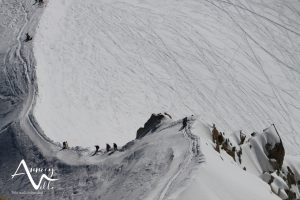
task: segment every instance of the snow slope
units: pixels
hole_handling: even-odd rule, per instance
[[[233,200],[247,199],[252,200],[271,200],[280,199],[271,190],[269,186],[258,176],[242,169],[232,158],[222,152],[219,154],[214,150],[209,126],[194,117],[189,117],[187,127],[182,129],[183,120],[174,121],[166,118],[157,126],[155,132],[150,132],[141,139],[132,141],[119,151],[110,155],[102,151],[91,157],[92,152],[76,149],[61,150],[61,148],[36,134],[29,136],[27,132],[23,132],[17,124],[12,125],[7,131],[0,135],[1,162],[0,167],[9,173],[0,173],[0,194],[13,199],[98,199],[113,200],[117,199],[178,200],[188,199]],[[31,194],[12,194],[11,191],[33,191],[25,175],[12,180],[10,176],[18,165],[18,159],[24,159],[30,167],[48,168],[53,167],[55,171],[53,178],[59,179],[52,184],[54,190],[40,190],[43,195]],[[39,175],[32,173],[36,181]]]
[[[299,1],[261,0],[204,0],[167,1],[149,0],[140,1],[132,0],[101,0],[97,1],[65,0],[50,0],[41,19],[34,43],[34,50],[37,61],[37,73],[39,92],[35,114],[44,132],[56,141],[68,140],[71,145],[91,146],[97,143],[102,146],[107,142],[115,142],[123,144],[134,137],[137,129],[148,117],[152,113],[167,111],[177,119],[188,114],[200,114],[203,121],[216,123],[225,132],[242,129],[246,131],[261,130],[272,123],[276,124],[283,135],[283,140],[289,143],[288,151],[293,154],[299,154],[300,135],[300,95],[299,91],[300,79],[300,28]]]
[[[247,199],[251,200],[274,199],[280,199],[272,193],[270,187],[256,176],[248,172],[246,172],[240,168],[233,162],[232,158],[228,158],[224,154],[220,156],[212,147],[210,142],[205,139],[203,140],[207,143],[202,142],[202,148],[206,159],[206,163],[198,168],[194,173],[191,180],[186,188],[175,200],[192,200],[196,199],[219,200],[241,199],[245,200]],[[202,128],[199,130],[204,130],[206,134],[209,129],[202,125]],[[203,136],[203,131],[198,134]]]
[[[32,42],[24,42],[26,32],[33,36],[35,31],[37,24],[43,10],[44,9],[32,5],[34,2],[22,0],[2,0],[0,3],[0,132],[11,123],[17,120],[20,112],[23,108],[24,101],[28,98],[28,86],[30,85],[34,87],[35,83],[31,83],[35,76],[34,66],[35,62],[32,49]]]
[[[132,141],[118,151],[114,152],[110,155],[102,150],[92,157],[93,152],[79,147],[63,150],[60,145],[55,143],[46,136],[37,122],[32,112],[35,104],[36,91],[35,62],[32,50],[32,43],[24,41],[25,32],[33,35],[40,15],[42,11],[41,7],[32,5],[31,1],[10,1],[2,0],[0,14],[6,17],[0,19],[1,24],[9,23],[1,36],[0,49],[1,63],[0,106],[0,199],[4,196],[14,199],[101,199],[109,200],[122,199],[177,199],[177,200],[198,198],[203,199],[226,199],[230,200],[249,199],[280,199],[275,193],[285,199],[287,184],[285,180],[288,166],[294,171],[297,183],[293,184],[292,188],[300,198],[298,182],[300,178],[299,155],[286,155],[283,166],[283,170],[278,175],[271,173],[273,169],[264,149],[265,144],[271,142],[271,146],[279,141],[275,132],[268,129],[251,139],[248,133],[246,143],[238,147],[243,150],[242,163],[234,162],[232,158],[222,150],[220,154],[215,151],[211,136],[209,125],[202,121],[204,114],[199,118],[193,117],[187,118],[187,125],[184,129],[185,120],[171,120],[166,115],[163,121],[143,138]],[[26,175],[11,178],[20,160],[25,160],[30,167],[48,168],[53,167],[55,171],[54,178],[59,179],[54,184],[54,190],[42,190],[43,195],[29,194],[33,189]],[[67,1],[62,1],[57,6],[56,14],[52,13],[54,22],[64,21],[66,10],[71,4]],[[289,134],[283,133],[287,142],[283,145],[292,151],[297,150],[297,140],[292,142]],[[236,131],[230,136],[230,140],[235,146],[239,143]],[[113,137],[109,134],[98,134],[103,139],[112,141]],[[63,140],[74,135],[64,135],[65,131],[61,129],[59,133]],[[176,95],[183,91],[178,81],[179,89],[173,90]],[[59,83],[54,80],[58,74],[53,72],[53,86]],[[297,35],[290,27],[284,27],[281,23],[281,27]],[[38,180],[40,174],[32,172],[34,180]],[[271,176],[274,180],[270,186],[266,183]],[[130,135],[121,139],[134,138],[134,132]],[[36,42],[49,41],[37,37]],[[97,142],[97,135],[88,135],[94,138],[93,142]],[[133,122],[136,116],[130,114],[130,118]],[[63,120],[64,128],[70,125]],[[186,75],[191,72],[185,70],[181,72]],[[152,96],[153,91],[149,90],[147,95]],[[14,192],[30,192],[25,195]],[[188,93],[194,98],[199,98],[192,93]],[[174,15],[165,13],[166,18]],[[113,124],[118,124],[117,121],[108,121]],[[198,91],[198,88],[191,88],[192,91]],[[162,92],[156,84],[158,93]],[[226,126],[220,122],[218,127]],[[247,167],[247,171],[243,171],[242,167]],[[74,126],[80,123],[77,119]],[[48,9],[47,13],[55,11]],[[183,80],[182,85],[188,84]],[[56,4],[49,4],[49,8]],[[169,58],[170,54],[163,54]],[[165,4],[159,6],[163,9]],[[144,74],[146,78],[150,74]],[[84,138],[81,133],[80,139]]]
[[[14,199],[97,199],[113,200],[118,199],[166,199],[169,186],[176,187],[176,185],[172,184],[176,176],[176,180],[181,179],[180,184],[186,183],[188,176],[179,176],[184,172],[190,172],[193,167],[203,162],[203,156],[192,151],[195,138],[191,138],[181,131],[177,131],[181,128],[181,120],[176,122],[165,119],[155,132],[145,137],[141,140],[136,140],[121,151],[117,151],[111,155],[102,151],[95,156],[91,156],[92,152],[86,150],[70,149],[62,151],[60,147],[52,143],[36,134],[29,135],[28,132],[24,132],[17,124],[13,125],[0,136],[1,163],[0,168],[8,173],[0,173],[0,193],[7,197]],[[15,170],[18,164],[18,159],[24,159],[29,167],[36,166],[42,168],[54,167],[55,171],[54,177],[59,180],[53,184],[54,190],[42,190],[43,195],[29,194],[24,195],[11,193],[11,191],[32,191],[32,187],[25,176],[14,179],[11,179],[11,175]],[[38,180],[38,175],[32,173],[35,179]]]

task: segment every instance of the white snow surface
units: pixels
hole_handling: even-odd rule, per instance
[[[275,194],[271,192],[270,186],[269,186],[257,177],[255,173],[245,171],[241,168],[245,166],[248,168],[251,164],[258,166],[268,164],[268,160],[257,160],[249,162],[247,158],[250,155],[244,155],[242,160],[241,167],[229,156],[222,150],[220,155],[214,148],[211,138],[211,133],[210,129],[198,120],[193,124],[192,129],[193,134],[195,134],[200,138],[201,142],[200,144],[201,150],[205,157],[205,162],[199,166],[194,170],[189,182],[184,191],[175,198],[177,200],[191,200],[198,199],[221,200],[226,200],[241,199],[246,200],[279,199]],[[254,150],[252,150],[252,156],[256,158],[263,154],[256,154]]]
[[[121,145],[135,137],[136,130],[144,123],[151,113],[168,112],[177,119],[190,114],[199,114],[202,120],[209,123],[215,122],[219,129],[228,132],[243,129],[246,133],[255,130],[260,131],[272,123],[276,124],[282,136],[289,154],[299,154],[300,134],[300,14],[300,3],[296,0],[224,0],[186,0],[182,1],[170,0],[165,1],[149,0],[138,1],[134,0],[50,0],[40,22],[34,41],[34,52],[37,62],[37,73],[39,92],[35,111],[35,115],[45,134],[56,141],[68,141],[71,146],[76,145],[88,146],[116,142]]]
[[[33,6],[31,1],[12,2],[6,1],[0,5],[2,14],[10,10],[16,16],[8,14],[8,19],[15,18],[19,34],[9,34],[10,30],[4,31],[2,37],[9,39],[1,41],[1,51],[16,42],[4,56],[4,70],[14,71],[15,76],[7,76],[9,82],[18,84],[12,90],[24,83],[18,79],[25,78],[28,82],[28,98],[24,98],[23,109],[15,108],[19,116],[1,114],[0,147],[0,194],[13,199],[101,199],[186,200],[199,199],[222,200],[273,200],[287,197],[286,175],[289,167],[294,173],[296,182],[300,180],[299,149],[297,132],[298,80],[297,62],[298,28],[297,23],[298,13],[296,1],[268,3],[216,1],[193,2],[188,0],[182,2],[168,1],[163,3],[154,1],[143,1],[127,3],[119,1],[80,2],[50,0],[36,37],[34,29],[42,9]],[[28,31],[33,34],[38,63],[39,93],[36,115],[47,135],[56,140],[68,140],[71,145],[92,144],[116,141],[124,143],[133,138],[135,130],[130,132],[131,126],[141,126],[151,112],[165,110],[176,117],[173,121],[167,116],[143,138],[133,141],[117,151],[108,153],[103,150],[95,154],[88,149],[76,148],[64,149],[44,135],[31,113],[35,100],[34,60],[31,54],[31,43],[23,41],[24,34]],[[59,179],[54,185],[55,189],[47,191],[41,195],[13,195],[11,191],[30,191],[31,185],[25,176],[12,180],[11,175],[21,159],[25,159],[29,166],[54,167],[55,177]],[[210,128],[207,121],[216,123],[219,131],[227,130],[225,135],[238,151],[242,150],[241,161],[235,161],[223,150],[215,151]],[[281,141],[274,126],[268,125],[275,121],[284,140],[284,147],[289,150],[280,173],[275,173],[266,151],[266,143],[273,145]],[[91,17],[88,11],[102,9],[99,20],[92,23],[103,23],[97,29],[101,38],[93,39],[96,34],[86,37],[93,30],[76,27],[94,28],[89,21],[71,27],[72,23]],[[106,102],[100,94],[109,95],[114,88],[101,89],[102,84],[91,84],[102,79],[104,85],[120,84],[119,92],[112,93],[119,103],[110,105],[111,100]],[[200,113],[200,117],[187,117],[187,126],[183,128],[184,120],[175,119],[190,112]],[[236,41],[241,46],[229,62],[230,46]],[[240,33],[235,26],[225,26],[225,22],[229,24],[237,20],[245,32]],[[246,136],[245,144],[240,145],[239,131],[233,129],[243,129]],[[96,68],[91,65],[98,63],[87,52],[99,55],[101,62]],[[97,97],[104,103],[99,111],[94,107]],[[292,189],[299,200],[299,184],[292,184]],[[263,36],[275,33],[277,39],[273,43]],[[96,75],[89,70],[102,70],[108,70],[107,74]],[[255,70],[258,62],[265,72],[265,77]],[[94,51],[82,46],[93,43],[97,44]],[[80,8],[87,12],[86,17],[77,16]],[[126,112],[134,101],[138,109]],[[113,116],[110,110],[122,105],[119,111]],[[256,135],[249,135],[253,130],[267,128],[263,132],[257,131]],[[89,69],[85,72],[78,69],[84,63]],[[252,15],[243,17],[246,7]],[[76,93],[77,84],[82,86],[82,91]],[[255,116],[243,113],[252,109]],[[92,96],[90,91],[97,91],[99,96]],[[260,23],[254,23],[257,18],[264,18]],[[243,41],[247,41],[249,49],[245,48]],[[13,109],[13,102],[9,107],[0,110]],[[284,108],[290,112],[280,115]],[[7,18],[1,18],[0,22],[8,22]],[[13,121],[7,126],[1,127],[8,121]],[[261,25],[267,29],[254,29]],[[267,185],[272,176],[275,181]],[[11,30],[17,31],[16,27],[10,25]],[[88,97],[84,102],[80,102],[82,97]],[[73,45],[61,45],[71,41]],[[68,72],[76,69],[81,73]],[[258,50],[266,45],[264,52]],[[227,63],[226,70],[220,66]],[[235,109],[225,113],[231,106]],[[50,131],[60,127],[59,132]],[[212,37],[208,32],[217,32]],[[141,65],[133,63],[143,60]],[[254,102],[260,109],[252,107]],[[223,12],[232,16],[226,18]],[[78,30],[78,35],[70,30]],[[141,85],[133,85],[135,80]],[[128,97],[128,92],[136,98]],[[122,67],[116,62],[125,63]],[[222,27],[225,35],[220,34]],[[95,43],[101,39],[101,45]],[[254,97],[249,96],[255,90]],[[17,24],[21,18],[24,22]],[[47,128],[46,123],[53,124]],[[11,62],[17,65],[6,65]],[[3,9],[10,5],[11,9]],[[145,89],[143,93],[137,89]],[[118,135],[124,137],[117,140]],[[267,23],[273,24],[278,30]],[[76,12],[69,11],[76,8]]]
[[[163,200],[191,200],[198,199],[221,200],[280,200],[278,196],[271,191],[271,187],[258,176],[255,172],[250,170],[245,171],[241,168],[246,166],[248,170],[251,164],[261,167],[269,164],[268,160],[257,159],[265,154],[258,150],[264,147],[259,145],[249,149],[249,141],[242,146],[244,153],[246,148],[250,151],[243,156],[241,165],[222,150],[220,154],[214,150],[214,144],[211,137],[211,131],[208,125],[195,117],[189,117],[187,127],[182,129],[182,120],[174,121],[166,118],[160,123],[155,131],[138,140],[134,140],[128,147],[120,151],[116,151],[110,155],[102,150],[92,157],[93,152],[71,149],[64,150],[37,134],[27,135],[23,133],[18,136],[23,140],[16,140],[26,148],[30,148],[33,143],[37,147],[35,153],[45,156],[47,162],[55,167],[56,176],[59,180],[53,183],[54,191],[45,191],[43,196],[35,195],[24,195],[23,199],[63,199],[97,199],[114,200],[118,199]],[[25,180],[16,185],[9,182],[0,189],[22,191],[31,186]],[[37,159],[28,157],[27,162],[31,165],[36,164]],[[263,142],[263,132],[252,139]],[[274,187],[281,189],[287,186],[274,183]],[[294,159],[290,157],[289,162],[297,165]],[[7,166],[15,169],[14,161]],[[260,167],[256,172],[262,172]],[[5,172],[0,175],[5,177]],[[248,160],[251,156],[254,160]],[[25,139],[28,135],[30,139]]]

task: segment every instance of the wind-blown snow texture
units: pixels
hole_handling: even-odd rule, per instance
[[[17,0],[1,0],[0,5],[0,58],[0,194],[13,199],[148,199],[171,199],[176,200],[200,198],[213,200],[268,199],[280,199],[275,193],[284,198],[288,185],[275,173],[262,175],[263,171],[274,170],[266,154],[264,145],[270,140],[263,133],[253,137],[247,134],[247,142],[239,147],[243,152],[241,163],[236,162],[222,150],[220,154],[215,151],[210,129],[206,122],[215,122],[220,130],[243,129],[247,132],[264,128],[275,122],[284,140],[284,147],[289,150],[283,165],[283,172],[289,166],[295,174],[296,181],[300,181],[299,154],[299,64],[299,3],[295,1],[234,2],[224,1],[176,1],[156,2],[88,1],[50,0],[36,36],[34,32],[44,7],[33,5],[33,1]],[[45,136],[42,130],[56,141],[68,140],[70,144],[82,144],[88,146],[98,143],[113,142],[124,143],[134,138],[135,130],[143,124],[150,113],[165,110],[177,117],[197,112],[201,117],[189,117],[186,128],[182,129],[183,120],[173,120],[165,118],[155,131],[138,140],[133,141],[123,149],[110,155],[99,151],[94,157],[90,151],[79,147],[65,150]],[[23,158],[30,167],[54,168],[56,181],[53,190],[42,191],[44,195],[12,194],[13,191],[28,192],[34,190],[25,175],[13,180],[11,176]],[[24,42],[26,32],[34,37],[35,53],[38,68],[39,100],[36,111],[40,127],[32,112],[37,91],[32,41]],[[299,199],[299,183],[291,185]],[[230,138],[235,146],[237,137],[234,133]],[[270,185],[266,183],[271,176],[275,179]],[[271,138],[276,138],[271,130]]]
[[[96,142],[102,146],[107,142],[116,142],[122,144],[133,138],[138,127],[147,119],[150,114],[165,111],[178,118],[191,114],[200,114],[203,121],[216,123],[221,130],[230,131],[242,129],[246,131],[261,130],[274,122],[283,136],[283,140],[289,143],[288,152],[298,155],[300,140],[300,66],[300,6],[299,1],[266,0],[262,1],[254,0],[210,0],[200,1],[192,0],[180,1],[170,0],[166,1],[150,0],[140,1],[114,0],[88,1],[74,0],[51,0],[41,19],[35,40],[34,50],[37,61],[37,73],[39,88],[39,94],[35,114],[44,132],[56,141],[68,140],[71,145],[93,146]]]

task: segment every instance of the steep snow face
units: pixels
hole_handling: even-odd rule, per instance
[[[101,0],[97,1],[65,0],[50,0],[41,21],[35,40],[35,54],[37,61],[37,74],[39,89],[39,96],[35,110],[35,114],[42,128],[49,137],[59,141],[68,140],[70,145],[79,145],[90,146],[96,143],[102,145],[107,142],[115,142],[123,144],[134,137],[137,129],[151,113],[167,111],[176,118],[189,114],[201,114],[201,118],[210,123],[215,122],[220,129],[227,131],[243,129],[246,131],[261,130],[274,122],[282,134],[288,151],[296,154],[300,143],[300,94],[299,90],[300,80],[300,28],[299,1],[263,0],[222,1],[212,0],[200,1],[192,0],[180,1],[170,0],[166,1],[150,0],[141,1],[127,0]]]

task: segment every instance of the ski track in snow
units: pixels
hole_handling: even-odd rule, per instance
[[[182,130],[183,134],[189,141],[190,146],[189,144],[188,154],[179,167],[177,172],[171,178],[167,183],[165,187],[162,190],[158,199],[158,200],[162,200],[166,198],[172,184],[174,184],[175,180],[179,177],[178,176],[184,172],[190,171],[192,169],[192,165],[193,159],[196,159],[198,164],[204,162],[204,155],[200,155],[200,151],[198,151],[199,145],[199,138],[191,133],[190,126],[191,126],[189,121],[188,127]]]
[[[27,27],[28,22],[28,18],[27,13],[25,10],[24,5],[21,5],[22,8],[25,15],[24,17],[25,21],[25,22],[21,29],[20,30],[20,31],[17,37],[18,45],[16,52],[16,54],[18,58],[21,62],[24,68],[27,69],[27,64],[25,60],[21,55],[22,42],[21,39],[22,35],[24,35],[24,31],[25,27]],[[25,70],[25,76],[26,74],[27,81],[29,81],[28,74],[27,70],[26,72]]]
[[[58,17],[53,19],[54,25],[60,17],[69,21],[62,20],[56,25],[66,31],[65,37],[60,30],[50,30],[45,22],[49,16],[46,12],[44,21],[42,20],[35,45],[39,68],[40,100],[36,113],[45,133],[56,140],[66,139],[54,134],[59,134],[76,144],[89,144],[93,142],[113,142],[120,137],[119,143],[124,143],[133,138],[136,128],[144,122],[151,112],[166,110],[177,117],[191,113],[200,113],[205,121],[217,123],[221,129],[232,130],[246,127],[248,131],[261,128],[268,123],[275,121],[279,123],[290,152],[296,154],[299,148],[291,145],[299,144],[298,129],[299,94],[285,88],[295,88],[299,82],[299,70],[293,65],[299,63],[297,56],[298,38],[299,34],[298,27],[279,22],[260,13],[252,8],[256,4],[239,1],[205,1],[209,4],[193,1],[181,2],[169,1],[165,4],[158,2],[133,2],[110,1],[90,2],[74,1],[71,6],[67,0],[60,2],[67,10],[57,12]],[[93,199],[102,195],[113,200],[115,191],[109,187],[115,183],[114,178],[120,176],[122,182],[123,176],[119,174],[119,160],[125,165],[132,162],[136,168],[129,167],[127,172],[131,175],[124,180],[124,186],[115,180],[119,190],[134,189],[139,199],[149,187],[146,182],[142,188],[131,183],[145,182],[137,172],[141,173],[148,162],[136,157],[140,151],[117,153],[109,157],[87,157],[87,153],[68,150],[62,151],[36,127],[36,123],[32,117],[32,110],[35,102],[36,88],[32,78],[32,60],[26,58],[22,37],[28,29],[30,18],[24,4],[21,5],[25,21],[16,37],[18,45],[10,49],[4,58],[5,64],[17,58],[21,62],[28,87],[28,93],[19,116],[21,132],[26,135],[20,136],[16,142],[30,149],[31,143],[26,144],[27,135],[34,146],[39,147],[34,153],[60,166],[61,174],[65,176],[72,173],[60,186],[64,191],[60,198],[66,198],[65,191],[73,198],[79,192],[79,196]],[[153,136],[134,145],[144,150],[143,145],[160,145],[160,137],[179,139],[175,145],[166,143],[164,148],[170,145],[164,155],[170,157],[170,151],[182,151],[170,165],[176,168],[160,177],[163,170],[153,167],[149,169],[160,181],[165,180],[157,195],[159,200],[167,199],[177,188],[181,180],[185,183],[188,176],[198,164],[204,162],[204,157],[200,151],[199,138],[190,131],[190,123],[180,136],[176,134],[178,122],[161,130],[171,129],[157,137]],[[278,44],[273,37],[271,43],[262,40],[264,34],[275,37],[269,29],[283,30],[287,37],[297,38],[293,48],[289,49],[278,38]],[[236,36],[234,32],[218,29],[213,20],[228,16],[227,20],[236,25],[238,34],[245,40],[235,41],[230,35]],[[87,186],[67,185],[80,180],[86,181],[96,175],[94,185],[104,180],[104,188],[98,189],[94,197],[95,190]],[[261,25],[267,30],[257,33],[243,25],[243,15],[256,19],[247,22],[259,30]],[[69,111],[76,118],[66,122],[57,117],[56,111],[61,111],[62,116]],[[92,139],[81,141],[71,139],[86,132]],[[15,80],[7,76],[12,91],[16,96],[19,92],[15,88]],[[226,32],[230,45],[223,46],[219,43]],[[85,20],[88,30],[79,30],[81,20]],[[55,117],[62,123],[57,125],[58,129],[52,129]],[[182,135],[190,145],[181,147],[179,141],[183,142]],[[100,164],[93,171],[84,165]],[[77,168],[66,173],[62,168],[72,166]],[[94,107],[95,103],[92,99],[98,99],[103,105]],[[267,67],[276,60],[276,68],[271,70]],[[202,17],[208,20],[207,24],[196,22]],[[89,188],[92,193],[84,194],[84,187]],[[220,35],[210,36],[216,30],[220,31]],[[242,115],[250,111],[254,112],[253,116]],[[158,165],[166,160],[154,160]],[[296,114],[290,112],[291,107],[295,108]],[[117,123],[113,129],[109,129],[112,123]],[[150,146],[154,150],[148,159],[158,150]],[[192,10],[196,16],[187,15]],[[104,173],[103,177],[99,177],[98,171]],[[208,12],[213,6],[217,11]],[[4,126],[0,133],[8,131]],[[28,159],[32,165],[37,161]],[[47,38],[46,29],[51,34]],[[27,187],[21,184],[18,189]],[[234,109],[233,115],[227,113]],[[270,10],[274,8],[262,5]],[[266,22],[275,25],[269,27]],[[9,73],[5,65],[4,72]],[[81,66],[87,66],[87,72]],[[91,76],[93,80],[84,80]],[[74,29],[79,35],[74,36]],[[77,93],[77,86],[82,91]],[[78,128],[79,132],[71,132]],[[289,82],[286,87],[284,80]],[[205,14],[198,16],[201,11]],[[89,119],[96,119],[93,123]],[[45,121],[52,121],[45,125]],[[66,79],[71,75],[71,80]],[[126,194],[131,195],[129,190]],[[108,162],[106,167],[104,161]]]

